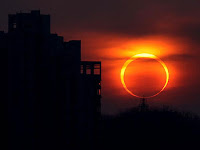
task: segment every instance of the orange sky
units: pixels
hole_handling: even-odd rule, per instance
[[[102,62],[102,108],[105,113],[115,113],[134,106],[138,105],[139,99],[132,96],[124,90],[120,80],[120,71],[125,61],[134,55],[140,53],[148,53],[156,55],[164,61],[168,68],[170,76],[169,82],[165,90],[158,96],[149,100],[149,103],[152,103],[152,106],[163,105],[170,105],[175,107],[181,105],[187,105],[187,100],[181,100],[182,96],[180,95],[183,93],[189,98],[192,92],[186,90],[194,85],[194,81],[198,85],[199,81],[194,74],[195,70],[200,75],[197,69],[194,69],[198,67],[194,62],[195,60],[199,62],[197,59],[186,58],[193,54],[189,50],[190,43],[185,42],[185,39],[161,36],[149,36],[141,38],[126,38],[118,37],[115,35],[105,35],[94,33],[88,33],[83,35],[82,46],[82,60],[98,60]],[[165,79],[164,71],[159,63],[151,61],[147,63],[142,60],[129,64],[131,65],[127,68],[127,72],[125,78],[127,85],[130,89],[138,94],[152,94],[159,90],[163,86]],[[177,91],[179,95],[177,97],[176,92]],[[141,79],[142,77],[142,81],[138,81]]]
[[[169,105],[176,108],[190,111],[200,113],[200,97],[199,93],[200,89],[200,33],[200,0],[169,0],[165,1],[157,0],[103,0],[99,1],[89,0],[75,0],[71,1],[61,0],[54,1],[40,0],[29,1],[19,0],[7,0],[2,4],[0,16],[0,30],[7,30],[7,14],[34,9],[40,9],[42,13],[51,14],[51,29],[52,33],[57,33],[65,38],[66,41],[71,40],[82,40],[82,60],[97,60],[102,62],[102,109],[103,113],[113,114],[138,105],[138,98],[134,98],[124,90],[120,80],[120,70],[126,60],[135,54],[142,53],[150,53],[155,55],[162,59],[168,67],[170,75],[169,83],[164,91],[158,96],[153,98],[148,101],[153,106]],[[140,87],[145,86],[147,92],[150,87],[145,85],[154,85],[151,83],[155,83],[155,89],[159,88],[163,79],[162,71],[158,71],[159,65],[148,65],[151,69],[146,70],[151,76],[145,78],[143,83],[134,80],[139,77],[133,73],[136,69],[138,74],[143,74],[143,70],[139,70],[139,64],[143,69],[144,65],[136,63],[131,67],[134,67],[132,73],[128,75],[125,80],[130,80],[130,85],[128,85],[133,91],[135,86]],[[147,81],[150,77],[152,81]]]

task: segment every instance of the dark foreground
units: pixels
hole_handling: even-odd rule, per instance
[[[98,146],[101,150],[110,149],[114,150],[117,149],[125,150],[128,149],[138,150],[145,149],[157,149],[161,150],[166,149],[175,149],[179,150],[184,149],[189,149],[191,150],[196,149],[200,149],[200,121],[199,117],[193,114],[189,113],[183,113],[167,109],[155,109],[144,111],[140,111],[135,108],[131,110],[120,114],[114,117],[108,116],[102,116],[102,120],[101,125],[99,142]]]

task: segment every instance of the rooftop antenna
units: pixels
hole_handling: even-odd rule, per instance
[[[147,111],[149,107],[147,103],[145,98],[144,97],[140,99],[140,102],[139,107],[140,111]]]

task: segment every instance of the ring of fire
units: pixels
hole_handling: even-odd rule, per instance
[[[121,70],[121,76],[120,74],[122,84],[126,91],[133,96],[140,98],[149,98],[154,97],[161,93],[166,87],[168,83],[169,79],[169,72],[167,67],[163,61],[156,56],[152,54],[144,53],[140,53],[142,54],[137,54],[133,56],[128,60],[125,62]],[[138,58],[149,58],[153,59],[157,61],[161,64],[165,71],[166,76],[166,80],[164,85],[160,91],[153,95],[144,97],[143,96],[139,96],[131,92],[127,87],[124,80],[124,76],[127,66],[132,62]]]

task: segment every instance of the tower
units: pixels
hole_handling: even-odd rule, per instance
[[[139,107],[140,111],[147,111],[149,107],[147,103],[145,98],[141,98],[140,101]]]

